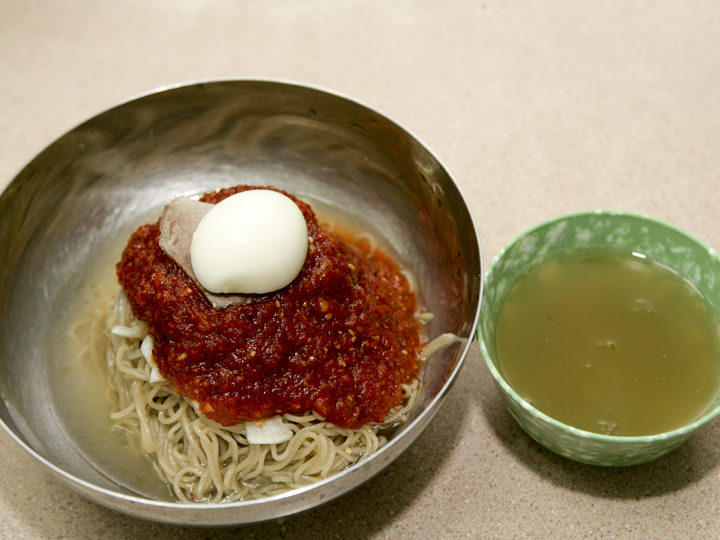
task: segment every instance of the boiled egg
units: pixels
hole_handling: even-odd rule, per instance
[[[212,207],[202,218],[194,231],[190,247],[192,269],[198,282],[207,290],[216,293],[238,293],[243,294],[266,293],[278,290],[290,284],[300,272],[307,256],[308,242],[307,226],[303,215],[298,206],[287,196],[272,190],[256,189],[246,191],[230,196]]]

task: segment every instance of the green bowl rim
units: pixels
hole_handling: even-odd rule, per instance
[[[476,332],[476,336],[485,362],[493,377],[505,393],[518,405],[540,420],[559,430],[594,441],[606,443],[627,444],[649,443],[687,436],[716,418],[720,413],[720,401],[693,422],[673,430],[651,435],[630,436],[608,435],[584,430],[559,421],[536,408],[518,394],[506,381],[490,358],[480,324],[482,317],[484,302],[488,295],[484,295]],[[492,272],[507,250],[529,234],[558,222],[590,215],[602,215],[628,217],[646,221],[673,230],[706,250],[710,256],[720,261],[720,257],[716,250],[689,232],[666,221],[638,212],[606,209],[576,211],[562,214],[544,220],[526,229],[518,234],[499,251],[493,258],[484,273],[483,282],[487,285]]]

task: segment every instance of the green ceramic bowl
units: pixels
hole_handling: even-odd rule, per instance
[[[495,257],[486,272],[484,296],[477,333],[479,343],[489,369],[499,386],[511,414],[531,437],[554,452],[577,461],[596,465],[625,466],[650,461],[678,447],[699,429],[720,414],[720,394],[704,415],[695,421],[679,429],[650,436],[614,436],[585,431],[557,421],[530,405],[504,379],[497,367],[494,334],[498,312],[507,289],[524,270],[555,253],[575,248],[594,247],[615,247],[643,253],[660,263],[678,272],[693,284],[711,304],[716,312],[720,313],[720,259],[716,251],[690,235],[671,225],[643,215],[616,211],[589,211],[560,216],[544,222],[521,234]]]

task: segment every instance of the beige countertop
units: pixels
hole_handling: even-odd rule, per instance
[[[268,78],[288,80],[328,88],[369,104],[408,128],[439,155],[467,196],[479,228],[486,263],[518,232],[543,219],[563,212],[598,207],[620,208],[648,213],[675,223],[720,249],[720,48],[720,6],[717,2],[471,1],[286,0],[265,2],[208,0],[41,1],[3,0],[0,4],[0,187],[4,187],[37,152],[70,127],[119,101],[154,88],[189,80],[220,78]],[[3,432],[0,437],[3,472],[0,476],[0,537],[18,539],[71,538],[196,539],[253,538],[639,538],[720,538],[720,424],[716,421],[679,450],[651,464],[624,469],[595,468],[570,462],[541,448],[522,432],[506,411],[475,345],[448,399],[425,433],[393,464],[362,487],[322,507],[283,520],[236,529],[180,529],[126,517],[84,500],[41,468]]]

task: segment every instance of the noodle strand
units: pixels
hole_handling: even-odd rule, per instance
[[[135,436],[142,449],[153,461],[155,468],[181,501],[206,502],[234,501],[261,497],[300,487],[335,474],[350,465],[367,458],[387,441],[380,433],[406,419],[416,403],[420,393],[418,380],[402,387],[403,403],[389,412],[384,424],[368,424],[357,430],[342,428],[326,422],[313,411],[303,415],[285,414],[282,418],[294,433],[289,441],[278,444],[248,444],[243,427],[224,428],[199,416],[195,409],[164,380],[151,382],[152,365],[140,349],[147,334],[147,325],[135,319],[124,293],[117,296],[108,324],[110,345],[107,355],[107,363],[117,405],[111,417],[116,426]]]

